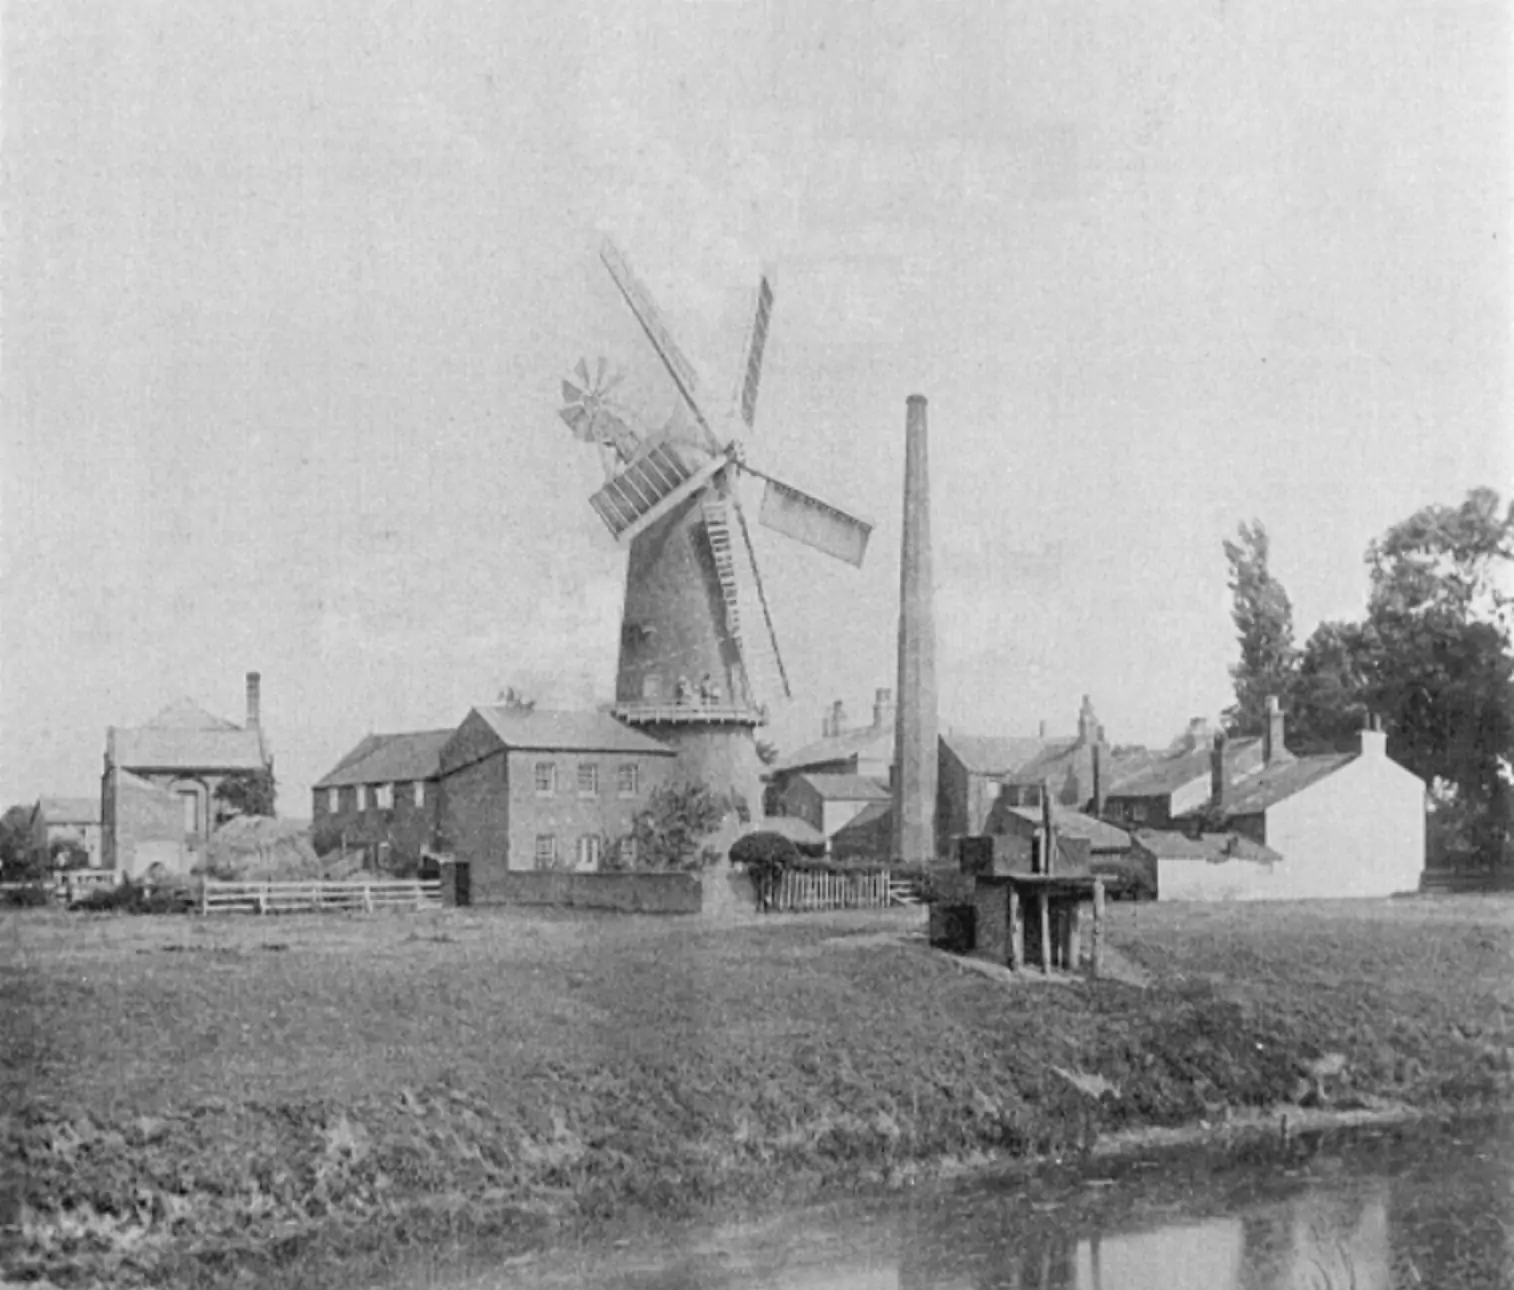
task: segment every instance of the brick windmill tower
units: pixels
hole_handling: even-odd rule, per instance
[[[606,240],[599,256],[677,392],[679,407],[665,427],[648,431],[615,395],[620,377],[607,374],[607,362],[577,362],[574,381],[563,381],[561,416],[577,439],[599,447],[608,481],[588,500],[614,537],[629,548],[614,714],[679,751],[679,773],[760,812],[760,773],[754,731],[767,720],[767,704],[791,693],[735,480],[742,471],[766,481],[758,521],[790,538],[857,567],[862,563],[872,525],[748,465],[737,434],[753,429],[762,362],[774,300],[773,284],[765,274],[759,282],[742,375],[729,409],[716,410],[647,291],[614,245]]]

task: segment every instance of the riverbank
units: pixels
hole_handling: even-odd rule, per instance
[[[953,1164],[1095,1152],[1121,1134],[1193,1125],[1232,1126],[1276,1108],[1478,1110],[1507,1100],[1514,1071],[1514,900],[1470,897],[1351,904],[1246,907],[1114,906],[1109,944],[1133,970],[1126,981],[1009,984],[960,969],[920,944],[918,913],[776,918],[730,927],[687,920],[454,911],[410,917],[247,919],[81,917],[26,910],[6,916],[0,946],[0,1024],[8,1042],[3,1084],[11,1221],[5,1268],[71,1282],[324,1280],[313,1270],[421,1240],[528,1246],[577,1230],[717,1206],[739,1210],[850,1188],[899,1186]]]

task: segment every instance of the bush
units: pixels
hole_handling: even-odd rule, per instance
[[[730,850],[730,861],[743,865],[751,879],[758,898],[759,908],[767,908],[771,903],[773,890],[785,871],[796,867],[801,861],[801,854],[797,846],[787,837],[773,831],[758,831],[739,838]]]
[[[48,885],[40,882],[32,882],[25,885],[0,892],[0,905],[13,908],[32,908],[46,906],[52,901]]]
[[[127,880],[116,886],[96,888],[88,892],[72,905],[73,909],[88,912],[121,912],[135,914],[185,913],[195,909],[196,893],[192,885],[180,882],[147,886]]]

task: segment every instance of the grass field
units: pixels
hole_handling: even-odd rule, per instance
[[[1111,907],[1110,942],[1150,983],[1007,984],[963,969],[921,945],[918,912],[787,917],[722,927],[697,921],[491,910],[366,917],[127,918],[19,910],[0,919],[0,1032],[6,1036],[1,1088],[25,1231],[16,1255],[61,1281],[73,1268],[215,1280],[254,1256],[299,1261],[298,1249],[347,1249],[436,1230],[526,1230],[547,1218],[593,1221],[638,1205],[667,1211],[708,1201],[895,1180],[924,1162],[992,1150],[1021,1154],[1086,1146],[1090,1129],[1178,1123],[1299,1096],[1301,1066],[1327,1052],[1347,1058],[1346,1095],[1461,1107],[1505,1097],[1514,1058],[1514,898],[1459,897],[1358,904]],[[1121,1090],[1101,1104],[1096,1123],[1053,1066],[1104,1076]]]

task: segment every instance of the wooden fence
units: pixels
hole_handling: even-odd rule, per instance
[[[238,882],[208,880],[203,883],[199,904],[200,913],[233,912],[277,913],[342,910],[370,912],[383,909],[416,910],[441,906],[440,880],[375,879],[371,880]]]
[[[886,907],[892,902],[888,873],[883,871],[858,873],[802,870],[786,870],[779,879],[768,907],[773,912],[787,912]]]

